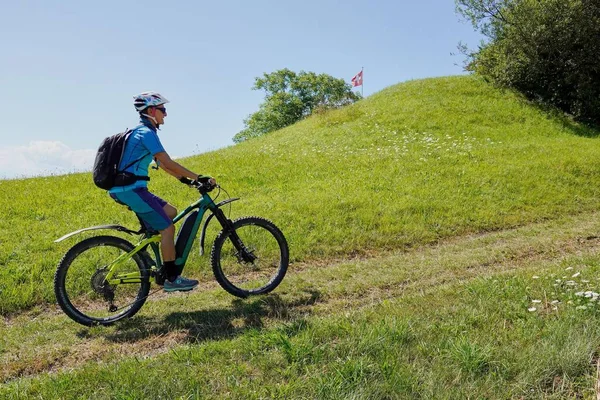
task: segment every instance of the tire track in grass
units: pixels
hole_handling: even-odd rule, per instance
[[[279,323],[312,315],[332,315],[347,307],[367,307],[388,299],[402,296],[433,292],[441,286],[456,285],[478,277],[493,274],[509,273],[518,269],[538,267],[540,263],[556,262],[572,256],[599,254],[600,240],[594,234],[600,230],[599,214],[594,213],[565,218],[515,229],[454,238],[437,244],[404,251],[387,251],[372,257],[314,263],[294,264],[281,287],[272,295],[243,301],[230,297],[215,284],[207,284],[202,291],[158,296],[147,303],[138,316],[111,327],[84,328],[72,322],[55,308],[48,306],[6,318],[0,329],[4,342],[0,347],[0,383],[43,373],[79,368],[89,362],[118,362],[121,357],[151,357],[179,346],[235,337],[250,329],[264,329]]]

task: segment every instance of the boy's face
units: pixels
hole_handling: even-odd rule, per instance
[[[156,121],[157,126],[163,125],[164,123],[164,119],[167,115],[167,113],[166,109],[163,104],[162,106],[152,107],[148,108],[147,113],[149,115],[155,119]]]

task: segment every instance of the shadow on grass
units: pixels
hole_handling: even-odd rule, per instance
[[[600,134],[600,126],[587,122],[579,122],[569,115],[561,110],[551,105],[538,101],[532,100],[531,103],[537,108],[548,115],[549,118],[559,124],[573,135],[588,138],[597,138]]]
[[[572,120],[566,115],[557,115],[559,116],[554,116],[555,120],[562,125],[565,129],[569,131],[573,134],[577,136],[589,138],[597,138],[600,134],[600,128],[592,125],[587,125],[584,123],[579,123]]]
[[[103,335],[107,340],[117,343],[134,343],[148,338],[164,336],[172,332],[185,332],[185,337],[179,340],[189,343],[196,343],[208,340],[214,340],[234,337],[251,329],[262,329],[264,325],[263,319],[293,320],[307,313],[304,306],[309,306],[318,302],[321,296],[320,292],[313,290],[307,290],[286,301],[278,293],[244,300],[238,299],[233,300],[230,308],[208,309],[189,312],[174,312],[165,317],[137,316],[119,323],[114,331]],[[78,336],[88,336],[88,329],[80,331]]]

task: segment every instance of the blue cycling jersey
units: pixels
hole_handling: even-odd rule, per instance
[[[148,168],[155,154],[165,151],[158,137],[156,129],[148,119],[142,117],[141,124],[132,131],[127,140],[122,158],[119,166],[119,170],[133,163],[123,171],[130,172],[139,176],[148,176]],[[147,187],[147,181],[140,180],[128,186],[120,186],[111,188],[108,193],[118,193],[131,190],[142,187]]]

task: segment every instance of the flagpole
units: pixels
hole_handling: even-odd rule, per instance
[[[365,98],[364,97],[364,72],[363,74],[364,67],[361,67],[361,78],[362,76],[361,82],[362,80],[361,89],[361,97]]]

